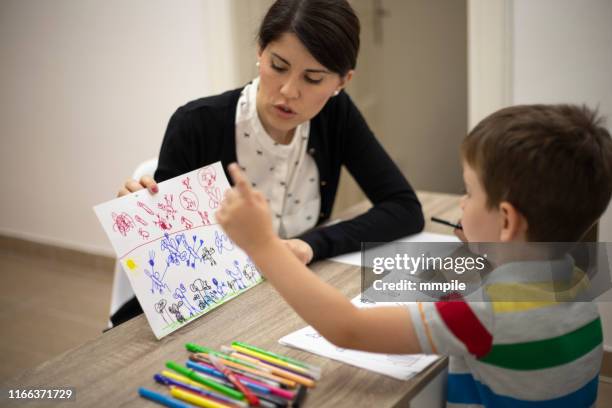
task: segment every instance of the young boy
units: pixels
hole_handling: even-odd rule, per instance
[[[228,168],[236,186],[228,192],[216,217],[231,238],[246,251],[269,281],[304,320],[331,342],[341,347],[383,353],[438,353],[450,355],[447,402],[456,406],[509,406],[542,407],[556,406],[587,407],[595,404],[602,353],[602,332],[596,305],[586,302],[539,303],[535,302],[470,302],[462,301],[418,303],[405,307],[356,308],[333,287],[323,282],[300,262],[273,232],[268,208],[263,195],[252,188],[235,163]],[[487,117],[467,136],[462,145],[463,175],[466,191],[461,201],[463,229],[468,242],[576,242],[594,224],[607,207],[612,191],[612,143],[610,135],[593,112],[584,107],[561,105],[533,105],[505,108]],[[500,265],[495,272],[504,273],[519,269],[539,274],[540,263],[534,261]],[[570,258],[555,260],[557,268],[574,268]]]

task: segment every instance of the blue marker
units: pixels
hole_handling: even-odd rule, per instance
[[[182,402],[176,399],[150,390],[142,387],[140,387],[138,391],[140,396],[167,407],[174,408],[192,408],[192,406],[188,404]]]

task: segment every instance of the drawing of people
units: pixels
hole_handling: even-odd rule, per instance
[[[174,290],[173,297],[176,299],[181,301],[181,304],[185,305],[185,306],[188,311],[190,316],[194,316],[193,315],[198,313],[198,311],[189,301],[186,295],[187,290],[184,285],[184,284],[181,283],[179,287]]]
[[[236,259],[233,263],[235,269],[234,271],[227,269],[225,270],[226,274],[230,277],[235,284],[237,290],[241,290],[246,288],[247,286],[244,282],[243,280],[244,278],[239,266],[239,263]]]
[[[215,249],[212,247],[204,247],[201,252],[202,252],[202,257],[200,258],[204,261],[208,261],[210,264],[210,266],[215,266],[217,263],[213,257],[212,255],[215,253]]]
[[[178,303],[174,303],[169,307],[169,311],[175,315],[176,320],[180,323],[184,323],[185,319],[181,313],[179,309],[183,304],[180,300]]]
[[[215,245],[220,256],[223,252],[223,250],[230,251],[234,249],[234,244],[223,232],[215,231]]]
[[[252,263],[249,258],[247,261],[244,266],[242,272],[246,279],[251,282],[254,281],[258,281],[260,277],[259,271],[257,269]]]
[[[191,291],[195,293],[198,298],[198,304],[201,310],[206,309],[210,304],[215,303],[211,296],[206,293],[206,291],[211,289],[209,285],[203,280],[198,278],[193,282],[190,286]]]
[[[222,298],[225,296],[224,287],[227,287],[227,284],[224,282],[219,282],[216,278],[212,278],[212,282],[215,288],[214,291],[218,297],[218,298]]]
[[[167,301],[164,299],[160,299],[154,306],[155,311],[161,315],[166,325],[170,324],[175,322],[173,321],[172,314],[166,309]],[[165,319],[167,315],[168,319]]]

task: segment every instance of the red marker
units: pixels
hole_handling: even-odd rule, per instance
[[[211,354],[208,354],[208,358],[217,370],[224,374],[235,387],[241,392],[245,395],[245,397],[251,406],[259,406],[259,400],[243,383],[239,381],[229,368],[228,368],[215,356]]]

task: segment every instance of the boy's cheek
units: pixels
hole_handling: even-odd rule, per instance
[[[466,202],[467,198],[467,197],[465,194],[461,196],[459,203],[460,209],[463,211],[461,212],[465,211]]]
[[[472,241],[472,235],[473,237],[472,231],[473,233],[472,224],[472,217],[469,211],[465,208],[463,208],[461,222],[462,227],[462,231],[461,231],[463,235],[468,242]]]

